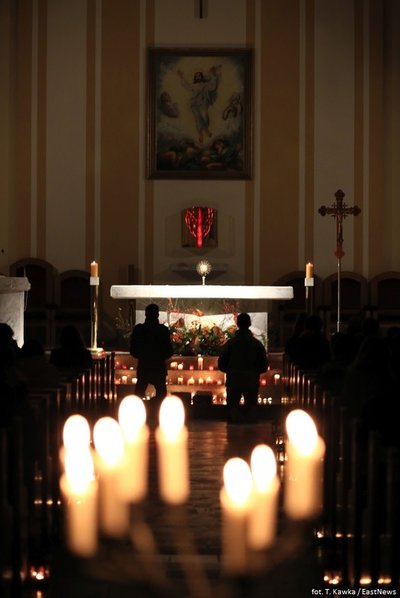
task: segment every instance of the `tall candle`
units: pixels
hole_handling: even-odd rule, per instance
[[[94,443],[97,453],[97,463],[99,471],[99,516],[100,526],[103,532],[110,536],[121,536],[127,531],[129,524],[129,513],[127,504],[121,498],[119,492],[118,480],[121,474],[122,462],[124,450],[124,443],[121,429],[117,421],[110,417],[102,417],[96,423],[93,430]]]
[[[277,472],[276,459],[273,451],[269,446],[261,444],[256,446],[253,450],[251,456],[251,469],[254,485],[252,506],[249,516],[249,522],[248,535],[249,545],[252,549],[259,550],[265,549],[273,543],[276,532],[279,483]]]
[[[306,265],[306,278],[313,278],[313,264],[309,262]]]
[[[223,473],[224,485],[220,493],[220,499],[222,511],[222,564],[225,571],[229,574],[244,574],[248,565],[247,542],[247,520],[251,505],[251,498],[253,482],[249,466],[243,459],[236,457],[228,460],[224,466]]]
[[[90,273],[91,277],[98,277],[98,264],[96,261],[92,261],[90,265]]]
[[[203,369],[203,362],[204,364],[203,358],[202,356],[198,356],[197,363],[198,369],[201,370]]]
[[[146,424],[146,409],[142,399],[135,395],[128,395],[121,402],[118,411],[118,419],[123,433],[125,444],[125,449],[122,461],[119,479],[119,492],[122,499],[129,502],[138,502],[145,498],[147,491],[148,453],[149,430]]]
[[[320,512],[322,504],[322,489],[323,459],[325,451],[325,443],[318,435],[316,427],[311,417],[304,411],[297,409],[290,412],[286,419],[286,427],[288,436],[287,449],[287,460],[285,468],[285,480],[284,507],[288,517],[296,520],[313,518]]]
[[[161,498],[166,502],[170,504],[182,504],[187,500],[189,493],[189,468],[187,444],[188,434],[187,429],[184,424],[185,418],[184,406],[180,398],[172,395],[166,397],[161,404],[159,418],[159,426],[155,432],[159,464],[158,475],[159,473],[159,485]]]
[[[65,449],[64,458],[65,473],[60,477],[60,487],[66,501],[66,539],[68,548],[76,554],[83,557],[89,557],[95,554],[98,545],[97,530],[97,483],[94,477],[94,468],[92,456],[88,447],[82,447]]]

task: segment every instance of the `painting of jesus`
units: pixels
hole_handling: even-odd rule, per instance
[[[251,72],[251,54],[249,50],[181,50],[150,48],[149,52],[148,151],[148,178],[231,178],[244,179],[250,177],[251,152],[251,96],[250,92]]]

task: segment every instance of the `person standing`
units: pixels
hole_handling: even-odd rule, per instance
[[[230,418],[234,421],[241,417],[239,411],[241,396],[244,397],[243,415],[248,418],[254,410],[257,404],[260,374],[268,369],[268,359],[264,345],[254,337],[250,329],[251,319],[248,313],[240,313],[237,318],[238,329],[233,338],[226,343],[218,360],[218,366],[220,370],[226,373],[226,380],[227,402]]]
[[[145,310],[145,322],[141,324],[137,324],[133,329],[130,340],[130,354],[138,360],[137,369],[137,382],[135,388],[135,393],[140,397],[144,397],[148,384],[152,384],[155,388],[156,393],[155,398],[158,403],[166,396],[167,392],[166,380],[167,372],[166,360],[173,355],[173,349],[168,328],[159,323],[159,307],[155,304],[148,304]]]

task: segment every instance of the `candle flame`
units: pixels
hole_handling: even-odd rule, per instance
[[[318,433],[314,422],[310,416],[305,411],[297,409],[290,412],[286,419],[286,428],[290,442],[295,445],[299,452],[305,455],[310,455],[316,448],[318,441]]]
[[[275,456],[273,450],[268,446],[264,444],[259,444],[253,450],[251,456],[251,471],[255,487],[261,492],[265,492],[269,487],[276,475],[277,469]]]
[[[79,447],[88,447],[90,444],[90,429],[88,421],[82,415],[76,414],[69,417],[64,424],[63,433],[63,442],[66,449],[79,445]]]
[[[65,474],[72,492],[77,495],[83,495],[87,490],[89,485],[94,478],[94,468],[93,459],[89,448],[82,450],[82,447],[76,447],[66,450],[65,457]]]
[[[226,492],[232,502],[239,506],[244,505],[248,500],[251,494],[253,485],[252,477],[249,465],[247,464],[245,460],[237,457],[228,460],[225,465],[223,471],[223,478]]]
[[[137,437],[140,430],[142,429],[146,422],[146,409],[142,399],[135,395],[127,395],[121,402],[118,411],[118,420],[125,438],[129,442],[133,442]]]
[[[166,436],[171,440],[175,440],[184,426],[185,418],[185,413],[182,401],[179,397],[172,395],[165,397],[160,408],[159,418],[160,426]]]
[[[95,447],[100,456],[107,465],[113,467],[119,462],[123,455],[124,449],[124,442],[121,428],[116,420],[107,416],[99,419],[94,426],[93,433]]]

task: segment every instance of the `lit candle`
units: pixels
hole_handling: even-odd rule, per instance
[[[60,484],[61,490],[66,500],[66,538],[69,549],[76,554],[83,557],[90,557],[96,552],[98,543],[97,532],[97,483],[94,477],[94,465],[90,449],[82,444],[80,447],[65,449],[64,458],[65,473],[60,477]]]
[[[193,371],[194,370],[194,366],[192,363],[189,367],[189,370]]]
[[[184,365],[182,362],[178,364],[177,369],[179,370],[183,370],[184,366]]]
[[[280,380],[281,377],[279,373],[275,373],[277,374],[274,374],[274,380],[275,384],[279,384]]]
[[[178,376],[177,381],[178,384],[183,384],[184,379],[183,378],[182,376]]]
[[[126,375],[122,375],[121,379],[121,383],[123,384],[127,384],[128,377]]]
[[[313,278],[313,264],[309,262],[306,265],[306,278]]]
[[[265,378],[264,378],[262,379],[261,380],[261,384],[262,386],[266,386],[267,382]]]
[[[90,273],[91,277],[98,277],[98,264],[96,261],[92,261],[90,265]]]
[[[177,369],[178,365],[179,364],[175,361],[172,361],[170,364],[170,368],[173,369]]]
[[[90,451],[90,427],[86,418],[78,413],[67,418],[63,428],[63,448],[61,452],[61,458],[65,471],[60,480],[60,487],[67,501],[67,528],[66,532],[68,545],[72,551],[83,556],[90,556],[97,550],[97,483],[94,477],[93,460]],[[83,529],[86,537],[81,537],[81,529]]]
[[[297,409],[290,412],[286,419],[286,427],[288,436],[287,449],[287,459],[285,471],[285,483],[284,504],[287,515],[293,519],[308,519],[317,516],[320,511],[322,503],[322,491],[323,459],[325,451],[325,445],[323,441],[318,435],[316,427],[311,417],[304,411]]]
[[[129,502],[137,502],[142,500],[146,497],[147,489],[148,455],[149,429],[146,424],[146,409],[142,399],[135,395],[128,395],[121,402],[118,411],[118,419],[122,430],[125,443],[125,449],[119,479],[119,492],[122,499]]]
[[[206,384],[212,384],[213,382],[213,378],[210,376],[209,375],[206,379]]]
[[[197,362],[197,366],[199,370],[202,370],[203,368],[203,358],[202,356],[198,356]]]
[[[204,379],[201,377],[198,378],[198,383],[199,385],[204,384]]]
[[[258,445],[253,450],[251,456],[251,471],[254,484],[252,508],[250,509],[248,535],[249,544],[252,549],[259,550],[265,549],[273,543],[276,533],[279,481],[277,475],[276,459],[273,451],[268,445]]]
[[[211,371],[215,370],[214,369],[214,366],[212,365],[210,365],[208,369]]]
[[[165,398],[161,404],[159,416],[159,425],[155,432],[159,464],[158,472],[159,476],[159,485],[161,497],[164,501],[170,504],[182,504],[187,500],[189,493],[189,469],[187,445],[188,432],[184,424],[185,420],[185,413],[182,401],[179,397],[170,395]]]
[[[189,378],[188,381],[188,385],[194,385],[195,381],[194,377],[193,376]]]
[[[97,461],[99,472],[99,517],[101,529],[109,536],[121,536],[127,531],[129,524],[129,513],[127,504],[121,498],[118,491],[118,479],[120,476],[124,451],[124,442],[121,428],[116,420],[107,416],[99,419],[94,426],[93,433],[94,442],[97,453]]]
[[[222,562],[224,570],[231,574],[243,574],[247,568],[247,521],[250,508],[253,482],[249,466],[243,459],[236,457],[228,460],[225,465],[223,471],[224,485],[220,493],[223,525],[222,530]]]

